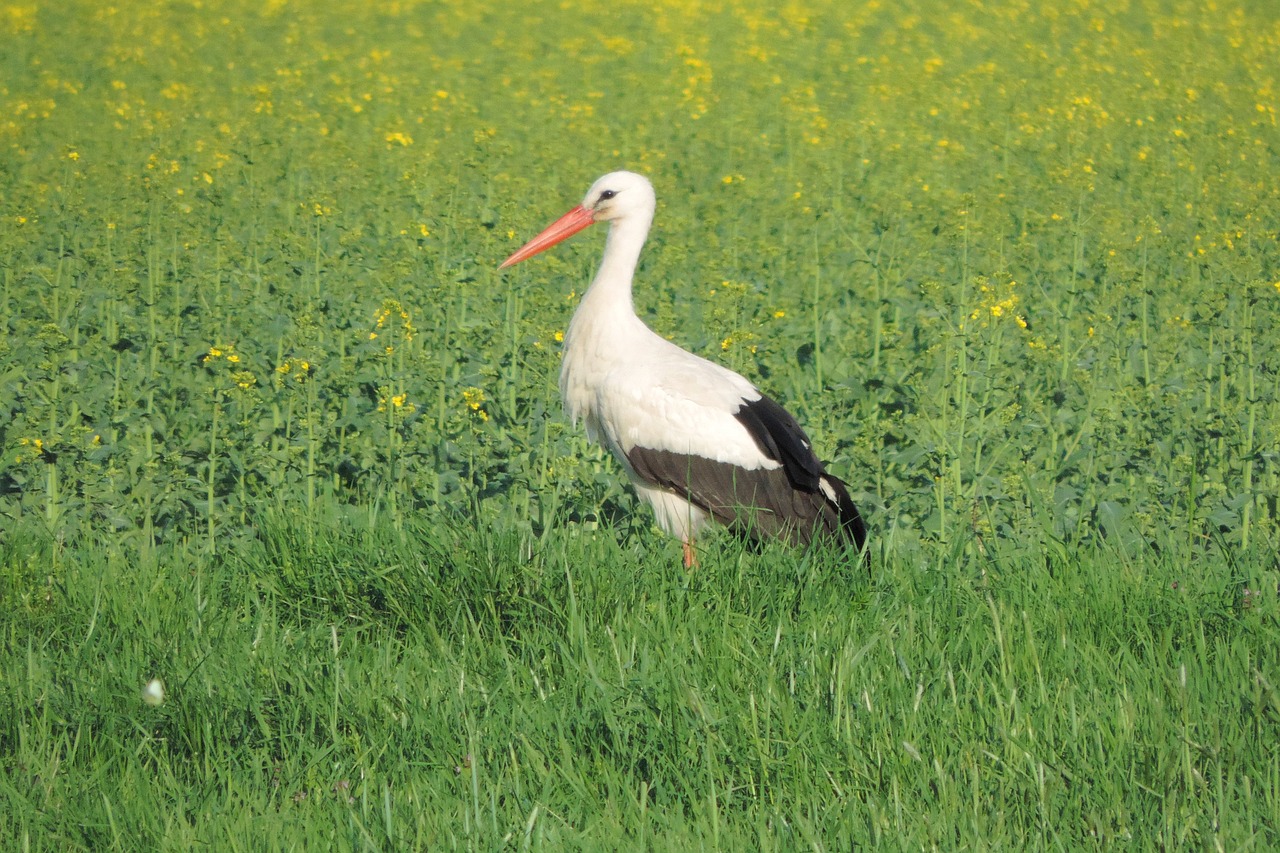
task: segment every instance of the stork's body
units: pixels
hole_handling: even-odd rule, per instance
[[[584,422],[589,437],[608,448],[621,463],[639,495],[653,506],[659,526],[683,542],[686,567],[694,563],[693,543],[699,530],[712,518],[754,538],[779,538],[803,544],[826,534],[863,549],[866,534],[863,522],[840,480],[827,474],[795,419],[741,375],[681,349],[650,330],[634,313],[631,281],[654,214],[655,197],[648,179],[630,172],[614,172],[595,182],[582,205],[570,211],[504,262],[504,267],[528,258],[599,220],[611,223],[601,267],[575,313],[565,337],[560,389],[570,419]]]

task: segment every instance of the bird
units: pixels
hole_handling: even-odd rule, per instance
[[[618,170],[595,180],[583,200],[502,262],[499,271],[524,261],[596,223],[609,223],[600,268],[580,301],[565,333],[559,386],[566,412],[572,423],[583,422],[588,438],[612,452],[639,496],[652,506],[659,528],[681,540],[685,570],[697,565],[695,543],[704,526],[715,521],[756,542],[776,538],[800,547],[822,538],[851,546],[866,558],[867,529],[842,480],[826,472],[803,429],[789,412],[740,374],[685,350],[650,329],[633,310],[633,278],[655,214],[657,195],[645,175]]]

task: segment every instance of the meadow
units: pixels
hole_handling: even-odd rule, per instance
[[[345,8],[288,0],[97,4],[0,4],[0,844],[20,850],[359,849],[1274,849],[1280,845],[1280,73],[1280,13],[1271,2],[941,2],[640,2],[539,4],[392,2]],[[617,167],[649,174],[660,205],[635,292],[639,314],[675,342],[742,372],[794,412],[863,510],[873,537],[872,574],[820,551],[754,550],[713,535],[693,573],[625,488],[615,463],[563,418],[556,388],[560,339],[602,247],[594,231],[502,274],[499,262]]]

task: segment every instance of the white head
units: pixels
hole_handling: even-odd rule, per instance
[[[508,267],[547,249],[596,222],[609,222],[611,226],[611,240],[614,231],[624,231],[632,237],[637,255],[650,226],[656,206],[655,192],[648,178],[632,172],[618,171],[603,176],[592,185],[581,205],[575,207],[545,229],[504,261],[499,268]]]
[[[617,171],[605,175],[594,182],[583,200],[582,207],[592,211],[593,220],[597,222],[613,221],[639,215],[651,220],[656,204],[654,189],[647,178],[637,173],[626,171]]]

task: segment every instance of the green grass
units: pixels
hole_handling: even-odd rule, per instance
[[[1017,3],[547,3],[515,17],[503,4],[396,3],[338,13],[305,2],[0,6],[0,846],[17,849],[502,848],[1196,847],[1263,850],[1280,846],[1280,527],[1280,274],[1276,70],[1280,22],[1268,3],[1079,3],[1062,13]],[[661,204],[636,291],[638,311],[660,332],[749,376],[796,413],[866,512],[875,538],[873,579],[823,553],[751,552],[716,536],[692,575],[622,485],[615,464],[564,421],[557,399],[558,340],[600,252],[596,234],[500,275],[496,263],[615,167],[649,173]],[[167,685],[163,704],[145,705],[141,689],[154,676]]]
[[[690,577],[659,553],[607,537],[557,534],[539,543],[508,531],[423,523],[400,533],[385,527],[302,526],[272,519],[256,545],[222,561],[166,547],[158,559],[131,563],[109,549],[68,555],[47,544],[21,543],[4,556],[7,573],[36,561],[58,569],[46,594],[7,620],[5,834],[39,849],[329,846],[431,848],[674,846],[847,849],[852,843],[942,847],[1272,845],[1279,802],[1275,600],[1243,608],[1233,579],[1168,558],[1138,567],[1120,555],[1061,553],[1040,564],[994,550],[980,566],[960,558],[933,570],[891,557],[870,590],[848,568],[777,551],[753,558],[726,544]],[[155,709],[139,699],[143,678],[163,676],[169,696]]]

